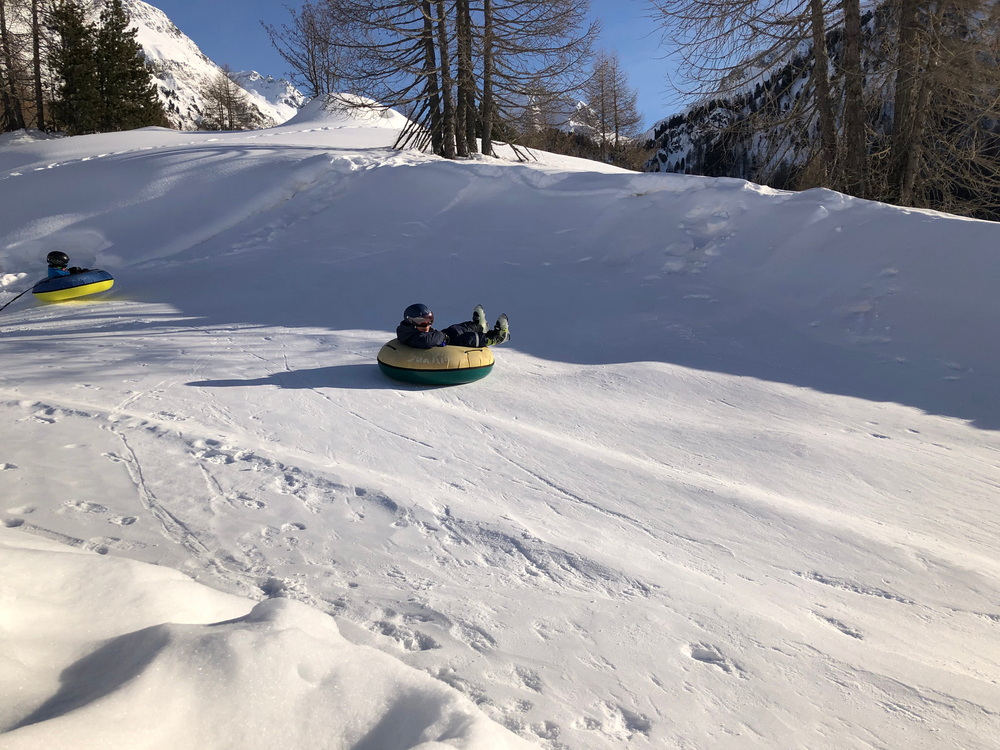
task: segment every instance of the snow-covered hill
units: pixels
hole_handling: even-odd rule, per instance
[[[118,283],[103,299],[40,306],[28,294],[0,314],[0,745],[10,748],[80,745],[241,748],[448,746],[492,750],[519,737],[549,750],[996,747],[1000,742],[1000,528],[997,517],[1000,393],[1000,225],[854,200],[829,191],[779,192],[736,180],[633,173],[548,154],[527,165],[482,158],[454,162],[388,149],[402,120],[389,111],[360,118],[311,105],[283,127],[251,133],[180,133],[157,129],[31,142],[24,136],[0,147],[0,305],[40,277],[48,250],[114,272]],[[374,361],[408,303],[431,304],[441,325],[467,318],[476,303],[511,316],[512,336],[490,377],[469,386],[429,390],[385,380]]]
[[[201,91],[222,70],[159,9],[140,0],[123,0],[123,4],[137,30],[137,40],[142,46],[148,60],[154,64],[160,95],[168,114],[179,128],[185,130],[198,129],[206,106]],[[306,99],[290,82],[262,76],[254,71],[246,71],[238,74],[238,81],[248,92],[265,121],[278,125],[290,118]],[[87,0],[93,9],[92,14],[96,19],[104,0]]]

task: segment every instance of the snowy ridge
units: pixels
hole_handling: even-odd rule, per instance
[[[137,40],[142,46],[148,60],[154,64],[161,99],[169,116],[181,130],[198,129],[205,109],[204,100],[200,92],[222,69],[211,60],[159,9],[140,0],[123,0],[123,4],[138,32]],[[306,99],[287,81],[262,76],[254,71],[239,73],[239,82],[249,93],[254,104],[268,124],[279,124],[290,118]],[[92,15],[96,20],[104,0],[89,0],[93,9]]]
[[[518,738],[549,750],[954,747],[991,750],[1000,742],[1000,531],[996,511],[1000,417],[999,225],[855,200],[830,191],[782,192],[736,180],[644,174],[543,154],[528,165],[484,158],[448,162],[423,153],[392,151],[399,114],[325,109],[314,103],[282,127],[250,133],[181,133],[157,129],[5,144],[0,153],[0,305],[30,286],[50,249],[115,273],[116,287],[100,299],[41,306],[29,294],[0,314],[0,580],[19,617],[0,618],[1,745],[58,747],[66,736],[99,738],[118,730],[109,713],[165,704],[169,715],[140,725],[163,747],[184,746],[194,726],[209,726],[210,747],[254,747],[210,734],[214,723],[258,705],[270,731],[259,747],[299,747],[322,735],[364,747],[351,717],[400,735],[370,735],[369,747],[416,748],[427,742],[487,750]],[[490,377],[466,387],[426,389],[389,382],[374,364],[406,304],[430,303],[441,325],[466,319],[476,303],[510,316],[512,335]],[[109,640],[136,655],[134,679],[92,684]],[[27,562],[41,539],[67,551]],[[130,744],[137,722],[124,722],[112,745]],[[321,711],[336,683],[344,712]],[[89,614],[109,591],[106,620]]]

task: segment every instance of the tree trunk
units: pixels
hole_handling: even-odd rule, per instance
[[[468,157],[469,151],[466,123],[468,116],[469,118],[467,88],[470,84],[471,74],[471,59],[466,59],[465,52],[467,35],[471,33],[471,29],[466,29],[466,10],[469,0],[455,0],[456,33],[457,75],[456,126],[456,147],[457,155],[461,157]]]
[[[483,0],[484,25],[483,30],[483,60],[481,113],[482,127],[482,154],[487,155],[493,155],[492,140],[493,110],[493,94],[492,90],[493,82],[493,17],[491,0]]]
[[[473,32],[470,0],[462,0],[464,18],[463,23],[465,31],[462,55],[465,60],[467,82],[464,88],[466,99],[466,119],[465,123],[467,147],[470,153],[478,153],[476,138],[477,133],[476,85],[473,63]]]
[[[825,19],[823,0],[810,0],[812,37],[815,62],[813,72],[813,76],[819,113],[821,137],[822,171],[826,180],[833,175],[837,149],[836,128],[829,76],[829,61],[826,44]]]
[[[611,76],[610,74],[611,88],[612,126],[614,134],[614,143],[613,145],[616,155],[619,149],[620,139],[619,116],[619,94],[618,77],[619,73],[618,68],[617,57],[611,62]]]
[[[9,129],[15,129],[13,125],[15,118],[13,106],[3,73],[2,69],[0,69],[0,132],[4,132]]]
[[[607,163],[608,147],[608,131],[609,127],[608,106],[607,75],[607,67],[606,63],[601,73],[600,95],[601,158],[603,162]]]
[[[40,131],[45,131],[44,108],[40,50],[41,44],[41,26],[39,22],[39,0],[32,0],[31,9],[32,38],[33,48],[33,64],[36,116],[36,126]]]
[[[13,129],[24,129],[25,125],[20,98],[15,85],[15,68],[13,54],[11,50],[5,11],[3,0],[0,0],[0,45],[7,71],[7,81],[11,106],[12,120],[11,124]]]
[[[930,98],[933,88],[932,75],[938,64],[939,59],[937,54],[931,49],[924,79],[918,99],[910,135],[910,143],[906,153],[905,166],[902,172],[899,187],[899,194],[900,204],[906,206],[914,205],[914,190],[922,156],[922,149],[930,102]]]
[[[425,51],[425,72],[431,121],[431,139],[433,152],[438,155],[443,155],[443,126],[441,113],[434,39],[434,27],[431,14],[430,0],[422,0],[422,11],[424,18],[424,29],[423,40]]]
[[[914,107],[919,80],[919,67],[922,58],[918,19],[918,0],[900,0],[899,28],[897,45],[898,53],[898,66],[895,83],[893,126],[891,140],[889,189],[902,205],[910,205],[909,200],[903,200],[904,187],[907,171],[911,160],[910,153],[914,146],[914,124],[919,111]]]
[[[438,14],[438,44],[440,56],[441,82],[441,95],[443,102],[443,135],[444,139],[443,148],[443,155],[449,159],[454,159],[456,155],[455,132],[456,120],[452,97],[452,89],[447,19],[444,0],[435,0]]]
[[[867,152],[867,143],[864,117],[863,88],[863,73],[861,65],[861,23],[860,0],[844,0],[844,61],[845,83],[844,110],[844,133],[845,155],[843,175],[843,187],[846,193],[860,197],[863,193],[865,160]]]

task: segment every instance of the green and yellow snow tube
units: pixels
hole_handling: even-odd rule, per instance
[[[491,372],[495,360],[489,347],[473,348],[457,346],[436,347],[432,349],[418,349],[401,344],[396,338],[382,346],[377,358],[380,370],[389,377],[400,381],[423,385],[448,385],[463,384],[484,378]]]

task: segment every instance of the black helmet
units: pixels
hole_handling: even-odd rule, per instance
[[[418,325],[433,324],[434,316],[433,312],[426,305],[417,303],[408,306],[404,312],[404,317],[405,321],[413,325]]]
[[[65,268],[69,262],[69,258],[67,254],[61,251],[53,251],[48,253],[46,259],[49,266],[57,268]]]

